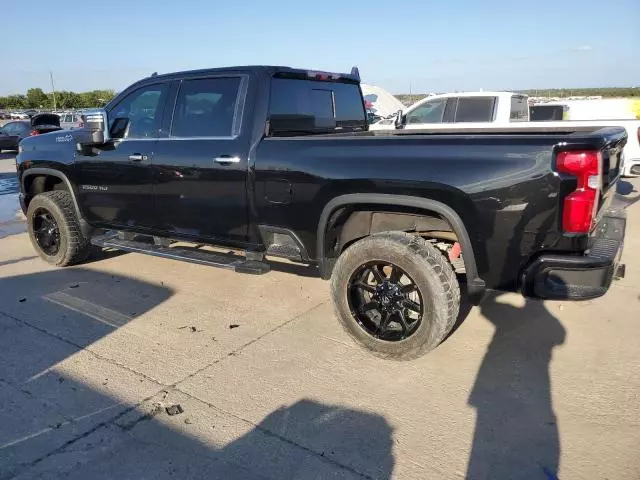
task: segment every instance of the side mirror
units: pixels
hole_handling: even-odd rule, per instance
[[[403,128],[404,122],[403,116],[403,112],[402,110],[398,110],[394,121],[395,128],[399,129]]]
[[[100,145],[108,142],[110,138],[107,125],[108,125],[106,111],[100,109],[85,112],[83,115],[84,128],[79,133],[78,143],[84,146],[89,146]]]

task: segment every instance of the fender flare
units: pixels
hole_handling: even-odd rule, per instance
[[[467,287],[470,296],[480,295],[485,292],[486,284],[478,275],[475,256],[469,235],[461,218],[452,208],[441,202],[430,199],[410,196],[370,193],[362,194],[344,194],[334,198],[325,206],[320,217],[317,233],[317,258],[322,278],[326,279],[330,278],[333,265],[330,260],[325,257],[324,247],[327,224],[330,216],[336,209],[347,205],[366,204],[401,206],[421,209],[434,212],[440,215],[449,222],[461,245],[467,278]]]
[[[26,196],[25,183],[25,178],[36,175],[47,175],[57,177],[63,181],[71,195],[75,210],[79,220],[81,229],[85,235],[89,235],[91,231],[91,227],[84,218],[80,209],[76,196],[76,192],[68,177],[62,172],[58,170],[47,168],[40,168],[36,167],[25,170],[21,177],[20,181],[23,198]],[[26,209],[26,203],[25,205],[25,211]]]

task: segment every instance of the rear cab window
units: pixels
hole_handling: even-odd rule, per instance
[[[455,123],[474,122],[493,122],[495,114],[496,97],[492,96],[486,97],[476,97],[459,97],[455,118]]]
[[[358,84],[354,82],[311,80],[288,76],[280,76],[276,75],[271,82],[269,114],[269,135],[274,136],[280,136],[335,133],[362,131],[367,129],[367,119],[361,92]]]

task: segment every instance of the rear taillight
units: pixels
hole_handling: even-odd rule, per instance
[[[30,132],[30,136],[35,136],[40,134],[41,133],[37,130],[33,130]]]
[[[557,171],[577,177],[577,189],[565,197],[563,208],[563,230],[568,233],[589,233],[598,209],[599,193],[602,180],[602,158],[599,151],[567,151],[558,153],[557,162]]]
[[[84,123],[83,122],[79,122],[78,124],[78,128],[82,128],[84,127]]]

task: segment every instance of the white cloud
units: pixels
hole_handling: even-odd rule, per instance
[[[585,51],[583,52],[592,51],[593,49],[593,47],[589,45],[582,45],[576,47],[575,50],[580,51]]]

